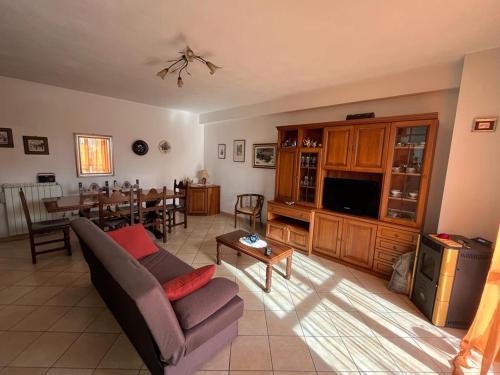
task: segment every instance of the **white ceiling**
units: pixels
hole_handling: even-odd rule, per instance
[[[200,112],[212,111],[271,100],[283,96],[429,65],[461,61],[464,54],[500,46],[500,1],[492,0],[198,0],[0,0],[0,75],[8,76],[160,106]],[[170,75],[163,81],[154,75],[165,65],[163,61],[173,58],[187,43],[196,51],[224,68],[213,76],[209,75],[204,66],[193,67],[182,89],[177,88],[174,75]]]

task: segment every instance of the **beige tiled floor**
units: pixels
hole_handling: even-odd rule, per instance
[[[276,271],[273,276],[273,291],[268,294],[262,292],[265,275],[264,266],[245,256],[237,257],[232,250],[224,249],[223,265],[217,267],[217,275],[236,281],[240,287],[240,295],[245,301],[245,311],[239,325],[239,336],[200,370],[199,375],[273,375],[360,374],[451,373],[450,361],[456,353],[463,331],[440,329],[433,326],[420,314],[406,297],[389,292],[383,280],[315,256],[309,257],[297,252],[294,256],[293,276],[288,282]],[[70,258],[61,253],[41,256],[36,267],[30,264],[27,240],[0,243],[0,375],[15,374],[31,375],[148,374],[140,358],[90,283],[87,266],[74,239],[74,255]],[[196,267],[215,262],[215,236],[233,230],[232,219],[224,216],[189,218],[189,229],[177,228],[169,238],[166,249]],[[283,263],[277,267],[283,271]]]

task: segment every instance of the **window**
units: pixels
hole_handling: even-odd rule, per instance
[[[90,176],[109,176],[114,174],[112,144],[112,137],[110,136],[79,134],[75,134],[76,161],[77,167],[77,174],[79,177]]]

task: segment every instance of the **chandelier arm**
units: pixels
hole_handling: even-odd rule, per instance
[[[169,66],[167,68],[168,70],[183,60],[184,59],[180,58],[177,60]]]
[[[195,57],[194,55],[194,58],[206,64],[207,61],[201,57],[196,55]]]
[[[184,65],[179,69],[178,77],[182,77],[181,76],[182,71],[186,69],[189,63],[187,60]]]

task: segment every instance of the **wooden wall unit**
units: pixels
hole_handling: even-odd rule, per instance
[[[214,185],[190,184],[192,185],[188,185],[187,200],[187,215],[214,215],[220,213],[220,186]]]
[[[268,202],[268,214],[267,235],[309,253],[314,252],[327,257],[387,276],[392,272],[392,265],[399,255],[415,249],[419,231],[423,223],[438,123],[437,113],[380,118],[278,127],[278,140],[279,144],[276,177],[276,188],[275,201]],[[334,212],[323,208],[321,200],[325,176],[357,179],[376,180],[381,182],[381,193],[379,217],[375,219]],[[318,141],[315,148],[305,147],[304,142],[306,138]],[[285,201],[294,201],[293,205],[285,205]]]

